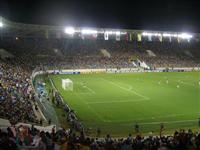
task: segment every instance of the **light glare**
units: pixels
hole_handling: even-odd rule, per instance
[[[111,31],[105,31],[106,34],[113,34],[113,32]]]
[[[85,29],[84,29],[80,31],[82,32],[80,33],[85,34],[97,34],[97,30]]]
[[[163,33],[163,36],[166,37],[176,37],[184,39],[191,39],[193,36],[192,35],[187,33],[175,34]]]
[[[120,31],[116,31],[116,35],[120,35]]]
[[[193,36],[191,34],[183,33],[181,34],[180,34],[177,36],[183,39],[191,39]]]
[[[163,36],[166,37],[178,37],[178,34],[175,34],[163,33]]]
[[[65,33],[68,34],[74,34],[75,33],[75,29],[72,27],[66,27],[65,29]]]
[[[159,33],[153,33],[147,32],[143,32],[142,35],[145,36],[161,36],[161,34]]]
[[[3,23],[1,21],[0,23],[0,27],[3,27]]]

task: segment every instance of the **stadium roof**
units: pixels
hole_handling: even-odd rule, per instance
[[[141,30],[123,29],[100,28],[93,28],[87,27],[89,28],[75,27],[53,26],[47,25],[43,25],[27,24],[10,21],[2,17],[0,17],[0,28],[1,36],[8,37],[48,37],[57,37],[59,34],[59,37],[65,37],[66,32],[67,33],[72,34],[75,32],[83,34],[105,34],[103,33],[112,34],[136,34],[140,34],[143,36],[161,36],[168,37],[166,36],[177,37],[181,37],[186,38],[195,37],[199,39],[200,35],[199,33],[194,33],[190,34],[178,32],[158,31]]]

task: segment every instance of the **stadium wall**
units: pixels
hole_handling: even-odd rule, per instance
[[[196,71],[200,71],[200,68],[198,67],[186,67],[184,68],[158,68],[154,70],[146,70],[139,68],[122,68],[118,69],[116,68],[100,69],[83,69],[67,70],[53,70],[41,71],[37,71],[33,72],[32,77],[33,80],[37,75],[48,73],[51,74],[72,74],[76,75],[81,74],[85,74],[102,73],[129,73],[146,72],[183,72]]]

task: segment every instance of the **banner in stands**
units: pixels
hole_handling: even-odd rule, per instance
[[[157,70],[159,70],[163,72],[185,72],[196,71],[200,71],[200,68],[196,67],[193,68],[189,67],[191,68],[187,67],[183,67],[185,68],[157,68]]]
[[[58,74],[66,74],[71,75],[72,74],[77,75],[75,74],[80,74],[80,72],[79,71],[75,71],[71,72],[61,70],[61,72],[60,70]]]
[[[164,37],[160,36],[159,37],[159,41],[162,42],[162,38]]]
[[[109,38],[109,36],[107,32],[105,32],[104,35],[104,40],[108,40]]]
[[[141,34],[137,34],[137,41],[140,42],[142,41],[142,35]]]
[[[120,41],[120,34],[116,34],[116,41]]]
[[[132,33],[130,33],[129,36],[129,40],[131,43],[132,39]]]

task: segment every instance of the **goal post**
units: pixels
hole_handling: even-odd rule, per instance
[[[73,84],[72,80],[68,79],[62,79],[62,88],[67,91],[73,91]]]

